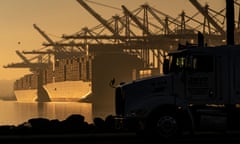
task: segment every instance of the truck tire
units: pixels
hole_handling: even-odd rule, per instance
[[[165,113],[159,114],[160,113],[153,115],[149,118],[147,125],[147,134],[148,132],[149,136],[153,136],[155,138],[169,139],[177,137],[180,133],[181,135],[181,128],[179,122],[177,118],[174,114],[169,113]]]

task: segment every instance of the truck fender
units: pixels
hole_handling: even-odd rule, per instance
[[[193,124],[194,124],[191,112],[188,109],[169,104],[170,105],[164,105],[160,106],[154,110],[148,115],[145,126],[146,128],[147,133],[151,133],[151,135],[154,135],[158,137],[167,138],[176,137],[174,136],[180,135],[184,132],[187,131],[191,133],[193,132]],[[171,125],[168,130],[168,125],[170,124]],[[165,125],[162,123],[165,123],[166,121],[166,128]],[[161,123],[160,125],[158,124]]]

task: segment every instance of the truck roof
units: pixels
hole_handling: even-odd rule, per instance
[[[227,55],[229,52],[229,50],[234,51],[234,54],[239,55],[240,55],[240,45],[225,45],[223,46],[219,46],[207,47],[191,46],[187,46],[184,48],[182,48],[178,50],[169,52],[168,55],[184,54],[188,54],[192,53],[190,54],[197,53],[195,54],[214,55]]]

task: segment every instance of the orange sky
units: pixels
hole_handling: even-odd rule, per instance
[[[72,34],[87,26],[90,28],[99,24],[99,22],[92,16],[75,0],[0,0],[0,20],[1,18],[0,27],[1,31],[0,40],[1,44],[0,49],[1,49],[0,58],[0,79],[15,79],[19,78],[25,74],[29,73],[28,69],[10,68],[3,68],[3,66],[14,62],[20,62],[22,61],[15,52],[17,50],[21,51],[26,50],[32,50],[41,48],[43,42],[46,42],[44,38],[33,28],[33,24],[37,24],[42,29],[54,40],[60,40],[61,34]],[[91,0],[93,1],[105,4],[121,9],[121,5],[126,6],[129,10],[133,10],[137,8],[142,4],[146,3],[171,16],[176,17],[184,10],[189,15],[197,10],[190,4],[189,0]],[[122,15],[122,11],[104,7],[86,2],[97,12],[104,18],[108,19],[112,16],[116,14]],[[222,9],[225,5],[225,0],[199,0],[199,2],[203,4],[208,3],[212,9]]]

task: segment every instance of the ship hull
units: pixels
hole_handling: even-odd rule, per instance
[[[60,82],[50,83],[43,86],[47,93],[49,97],[50,101],[55,102],[76,102],[80,101],[91,95],[91,82],[79,81],[63,81],[65,82]],[[28,89],[24,90],[16,90],[14,91],[17,101],[24,102],[35,102],[37,99],[37,89]]]
[[[14,93],[15,96],[17,101],[20,102],[36,102],[37,100],[37,89],[27,89],[25,90],[15,90]]]
[[[58,101],[62,102],[67,101],[67,102],[74,101],[81,101],[81,99],[84,99],[91,94],[91,82],[79,81],[65,81],[63,82],[50,83],[46,85],[44,85],[44,86],[49,96],[50,100],[56,102]]]

